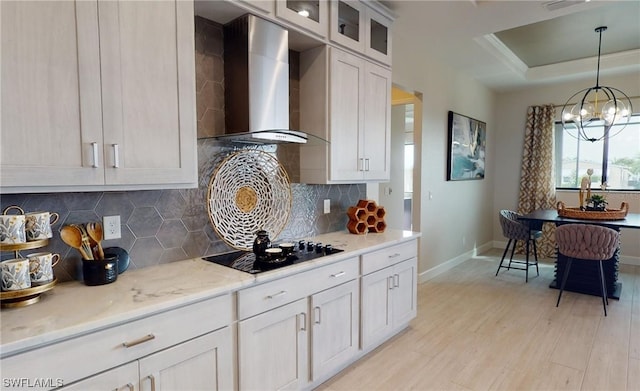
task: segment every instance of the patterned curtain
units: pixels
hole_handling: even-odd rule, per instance
[[[527,116],[521,173],[520,187],[518,207],[518,213],[526,214],[538,209],[556,209],[556,202],[554,165],[554,125],[555,109],[553,105],[530,106],[527,111]],[[550,257],[555,256],[555,226],[551,224],[544,224],[542,228],[543,233],[542,238],[538,240],[537,247],[539,257]],[[522,251],[522,246],[518,251]]]

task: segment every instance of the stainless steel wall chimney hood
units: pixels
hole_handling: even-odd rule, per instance
[[[222,141],[254,144],[291,142],[296,143],[306,143],[308,138],[305,133],[289,129],[289,80],[288,31],[276,24],[253,15],[247,14],[232,21],[224,26],[225,115],[225,135],[215,138]]]

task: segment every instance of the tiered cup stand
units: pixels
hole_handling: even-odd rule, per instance
[[[52,289],[55,285],[57,281],[55,278],[51,282],[41,285],[33,286],[29,288],[13,291],[4,291],[0,292],[0,307],[5,308],[13,308],[27,306],[38,302],[42,293]],[[34,249],[43,247],[47,245],[50,239],[44,239],[30,242],[15,244],[0,244],[0,251],[5,252],[13,251],[16,259],[20,257],[20,251]]]

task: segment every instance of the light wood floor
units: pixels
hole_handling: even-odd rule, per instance
[[[404,389],[429,390],[640,390],[640,267],[622,265],[619,277],[623,284],[621,300],[609,300],[608,316],[604,318],[601,297],[564,292],[559,308],[555,307],[558,291],[547,287],[553,279],[553,266],[549,263],[540,266],[540,277],[530,277],[528,285],[524,281],[524,271],[502,269],[498,276],[494,277],[501,254],[499,250],[491,251],[466,262],[418,287],[418,315],[406,330],[318,388],[325,391],[350,390],[395,390]]]

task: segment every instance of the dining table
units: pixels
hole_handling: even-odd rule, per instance
[[[559,216],[557,209],[540,209],[523,215],[518,218],[528,223],[531,230],[540,229],[544,223],[552,223],[558,226],[564,224],[589,224],[607,227],[619,231],[623,229],[640,229],[640,213],[627,213],[624,219],[604,220],[570,218]],[[570,274],[567,279],[565,290],[593,295],[600,296],[600,282],[597,269],[599,263],[587,260],[575,259]],[[608,297],[619,300],[622,288],[622,282],[618,280],[620,245],[611,259],[603,261],[603,268]],[[555,279],[550,283],[550,288],[559,289],[559,276],[563,276],[566,265],[567,257],[558,252],[555,264]]]

